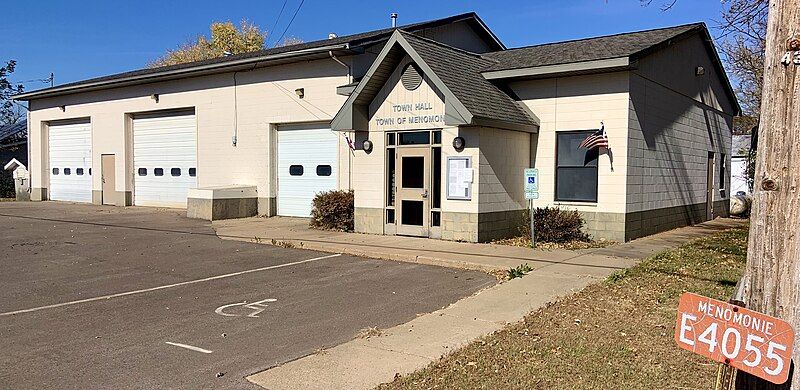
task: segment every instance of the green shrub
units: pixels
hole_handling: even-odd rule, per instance
[[[590,241],[590,236],[582,231],[585,221],[577,211],[573,210],[566,210],[555,207],[534,208],[535,234],[535,238],[537,242],[561,243],[573,241]],[[525,223],[520,229],[520,234],[526,237],[530,237],[530,213],[526,211],[524,219]]]
[[[353,191],[336,190],[317,194],[313,200],[312,216],[310,224],[312,228],[345,231],[352,231],[354,228],[354,195]]]

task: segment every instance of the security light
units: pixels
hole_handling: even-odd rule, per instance
[[[453,147],[458,151],[459,151],[463,150],[465,146],[465,142],[464,138],[459,136],[460,137],[455,137],[453,141]]]
[[[304,97],[304,88],[299,88],[294,90],[296,91],[295,92],[300,99],[303,99]]]
[[[372,141],[368,140],[364,140],[362,144],[362,147],[364,151],[368,153],[372,151],[373,147],[373,145]]]

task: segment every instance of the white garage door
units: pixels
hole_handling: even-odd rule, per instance
[[[197,187],[197,168],[196,159],[197,149],[196,122],[195,115],[191,113],[166,116],[136,116],[133,121],[134,171],[134,205],[182,208],[187,207],[187,197],[188,189]]]
[[[304,129],[278,129],[278,185],[277,208],[278,215],[287,216],[307,217],[311,215],[312,201],[316,193],[337,189],[338,136],[328,128],[306,128]]]
[[[59,124],[49,126],[49,149],[50,183],[49,195],[52,200],[83,202],[91,203],[92,199],[92,188],[91,171],[92,159],[91,126],[89,122],[81,123]]]

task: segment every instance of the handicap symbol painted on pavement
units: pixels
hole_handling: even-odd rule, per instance
[[[266,299],[250,303],[246,301],[242,302],[224,305],[215,309],[215,313],[223,316],[236,317],[244,316],[252,318],[259,318],[258,315],[268,307],[267,303],[277,302],[277,299],[269,298]],[[245,315],[246,311],[241,309],[250,309],[250,313]]]

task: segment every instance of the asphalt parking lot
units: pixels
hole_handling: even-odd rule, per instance
[[[494,283],[494,279],[483,273],[325,253],[218,239],[207,221],[189,220],[180,211],[143,208],[120,208],[47,202],[33,203],[0,202],[1,251],[0,262],[0,389],[166,389],[254,389],[243,377],[351,339],[368,327],[384,328],[409,321],[418,314],[433,311]]]

